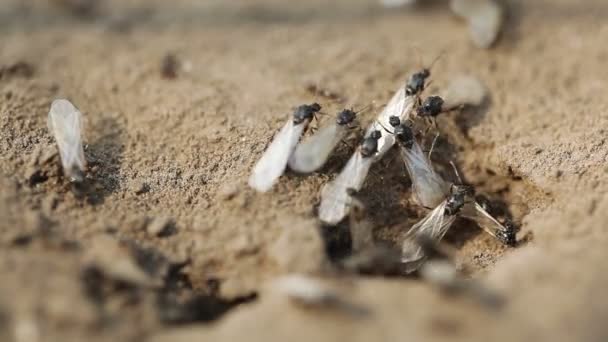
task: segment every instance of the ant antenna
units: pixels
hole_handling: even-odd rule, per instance
[[[453,169],[455,174],[457,177],[460,184],[463,184],[463,182],[458,172],[457,168],[453,162],[453,161],[450,160],[449,162]]]
[[[445,54],[445,50],[442,50],[435,58],[431,63],[428,68],[429,70],[432,69],[436,62]]]
[[[431,161],[431,157],[435,146],[438,138],[439,137],[439,133],[436,133],[436,134],[431,145],[431,147],[430,151],[428,155],[428,160]]]
[[[419,44],[414,44],[413,49],[413,51],[414,49],[417,56],[417,60],[418,59],[417,63],[419,67],[423,67],[422,54],[420,49],[418,45]]]
[[[358,114],[364,111],[369,109],[370,108],[371,108],[374,103],[374,101],[371,102],[371,103],[367,105],[356,111],[354,112],[357,114]]]

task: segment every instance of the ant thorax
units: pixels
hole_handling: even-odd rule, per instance
[[[345,109],[339,113],[336,122],[337,124],[342,126],[347,125],[353,122],[356,116],[356,112],[352,111],[354,110]]]
[[[417,115],[419,116],[434,117],[438,115],[443,111],[443,107],[444,101],[441,97],[437,96],[429,96],[424,100],[420,106],[417,111]]]
[[[318,103],[314,103],[310,105],[302,105],[296,108],[293,115],[293,121],[295,125],[300,124],[305,121],[309,121],[313,118],[315,113],[320,111],[321,107]]]

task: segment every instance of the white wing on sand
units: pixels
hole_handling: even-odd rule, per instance
[[[408,119],[415,103],[415,96],[406,96],[404,86],[401,86],[391,99],[383,110],[378,116],[377,120],[371,124],[366,133],[366,137],[370,135],[372,131],[379,130],[383,133],[385,129],[393,129],[389,122],[389,118],[392,116],[397,116],[403,121]],[[395,137],[391,134],[383,134],[381,138],[378,141],[378,151],[375,156],[379,158],[385,154],[395,143]]]
[[[273,140],[255,166],[249,179],[249,185],[256,190],[261,192],[265,192],[269,190],[283,173],[286,167],[289,158],[299,140],[304,128],[308,125],[308,120],[295,126],[291,117],[289,120],[275,136]]]
[[[298,144],[290,158],[288,164],[291,169],[300,173],[309,173],[314,171],[323,166],[336,146],[344,136],[347,128],[334,122],[329,125],[325,126],[320,129],[312,136]]]
[[[433,168],[430,162],[422,150],[419,144],[414,140],[412,147],[409,149],[401,146],[401,153],[406,167],[410,176],[416,200],[421,206],[428,208],[433,208],[439,205],[446,197],[449,191],[449,186]]]
[[[456,215],[446,215],[445,211],[447,200],[445,200],[433,210],[424,218],[413,226],[405,236],[402,246],[402,261],[405,265],[408,273],[413,271],[419,267],[425,256],[417,241],[420,236],[425,236],[438,243],[443,237],[456,218]]]
[[[64,172],[73,181],[82,181],[83,176],[86,166],[81,136],[82,121],[81,114],[75,106],[67,100],[63,99],[56,99],[52,104],[48,116],[47,124],[57,143],[61,159]]]
[[[367,158],[362,156],[358,149],[350,159],[339,175],[330,183],[326,184],[322,191],[321,203],[319,209],[319,217],[325,223],[334,225],[340,222],[348,213],[351,207],[351,197],[348,193],[349,188],[357,191],[361,189],[373,160],[372,156]]]

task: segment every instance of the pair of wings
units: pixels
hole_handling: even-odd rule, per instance
[[[376,121],[370,125],[366,133],[366,137],[370,135],[374,130],[379,130],[384,133],[378,141],[378,151],[376,155],[379,158],[385,154],[394,144],[396,140],[393,134],[384,134],[386,129],[393,129],[389,122],[391,116],[398,116],[402,121],[408,119],[410,114],[411,113],[415,103],[415,96],[407,96],[405,92],[405,87],[401,86],[391,99],[383,110],[378,116]]]
[[[501,240],[500,236],[501,236],[508,232],[508,229],[486,211],[480,204],[475,201],[465,204],[460,213],[464,217],[470,219],[474,221],[485,231],[497,239]]]
[[[420,267],[425,258],[424,254],[421,247],[417,243],[418,238],[423,235],[434,241],[439,242],[443,237],[456,218],[456,215],[445,215],[445,208],[448,200],[445,200],[439,205],[424,218],[413,226],[406,235],[402,247],[402,261],[405,265],[406,272],[410,272]],[[508,230],[502,224],[488,213],[480,204],[475,201],[466,202],[460,213],[461,216],[468,218],[474,221],[483,229],[488,233],[496,238]]]
[[[63,168],[66,175],[74,179],[78,178],[77,173],[84,172],[86,165],[81,135],[82,122],[81,113],[68,100],[58,99],[53,102],[48,115],[47,124],[57,143]]]
[[[339,175],[331,182],[325,185],[321,194],[321,203],[319,209],[319,217],[325,223],[334,225],[340,222],[348,213],[351,207],[352,197],[348,192],[350,188],[356,191],[360,190],[364,182],[374,158],[372,157],[363,157],[358,149],[350,159]]]
[[[402,261],[406,267],[406,271],[410,272],[416,269],[424,260],[425,256],[421,247],[417,242],[420,237],[424,236],[433,241],[440,241],[455,220],[456,215],[445,215],[445,209],[447,204],[447,200],[445,200],[412,227],[405,236],[402,246]]]
[[[433,168],[427,157],[423,152],[419,144],[414,140],[412,147],[410,148],[401,147],[401,153],[410,177],[416,201],[422,206],[428,208],[434,208],[440,204],[446,197],[449,190],[449,186],[437,172]]]
[[[296,125],[291,117],[289,120],[274,137],[271,143],[255,166],[249,179],[248,184],[253,188],[261,192],[265,192],[269,190],[283,173],[287,165],[289,158],[293,152],[304,130],[307,126],[309,122],[308,120]]]
[[[337,124],[335,121],[330,124],[321,128],[312,136],[297,145],[289,160],[288,164],[291,169],[300,173],[311,173],[323,166],[337,145],[346,134],[347,127]]]

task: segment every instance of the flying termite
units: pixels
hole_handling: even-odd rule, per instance
[[[396,137],[397,142],[400,148],[402,158],[411,179],[414,197],[415,201],[420,205],[429,209],[434,208],[444,200],[449,191],[449,185],[434,169],[430,161],[415,138],[410,119],[402,122],[398,117],[394,116],[388,120],[393,130],[392,134]]]
[[[516,236],[517,230],[510,220],[503,224],[501,223],[487,211],[488,207],[486,203],[481,202],[474,198],[475,190],[470,186],[471,190],[469,200],[466,201],[460,213],[464,217],[473,221],[481,228],[489,234],[504,244],[510,246],[514,246],[516,243]],[[462,180],[454,163],[450,161],[450,163],[457,177],[460,184],[462,184]]]
[[[276,135],[262,156],[254,167],[248,183],[254,189],[261,192],[265,192],[269,190],[283,173],[287,165],[289,158],[293,152],[302,134],[315,115],[321,108],[320,104],[315,103],[308,105],[302,105],[296,108],[289,120]]]
[[[349,193],[353,191],[359,191],[362,187],[371,165],[378,150],[378,141],[382,136],[381,131],[374,131],[369,137],[364,138],[357,150],[352,156],[338,176],[330,183],[325,185],[322,191],[321,198],[321,203],[319,209],[319,216],[322,221],[327,224],[334,225],[338,223],[349,213],[351,206],[352,198]]]
[[[452,184],[447,198],[408,231],[404,237],[402,248],[402,261],[405,265],[406,273],[410,273],[420,267],[425,260],[425,256],[423,251],[415,241],[421,238],[427,238],[434,241],[439,242],[455,220],[457,215],[471,219],[477,223],[480,227],[503,243],[509,245],[514,245],[516,230],[510,225],[504,226],[490,215],[474,198],[475,194],[475,189],[469,185],[463,185],[460,177],[454,164],[450,162],[459,180],[459,184]]]
[[[373,131],[382,129],[381,126],[390,127],[389,121],[392,116],[396,116],[401,120],[406,120],[411,118],[413,110],[416,104],[420,102],[420,96],[427,86],[427,80],[430,76],[432,67],[435,63],[442,55],[441,53],[431,64],[429,67],[425,67],[418,71],[410,75],[404,85],[400,87],[374,122],[370,125],[365,136],[369,136]],[[392,135],[383,135],[378,142],[378,148],[377,157],[379,158],[385,154],[395,143],[395,137]]]
[[[422,238],[426,238],[437,242],[441,240],[454,221],[464,205],[466,197],[473,191],[471,187],[463,185],[452,185],[448,197],[411,228],[404,237],[402,248],[402,261],[405,273],[410,273],[418,269],[424,262],[426,257],[422,248],[416,241]]]

